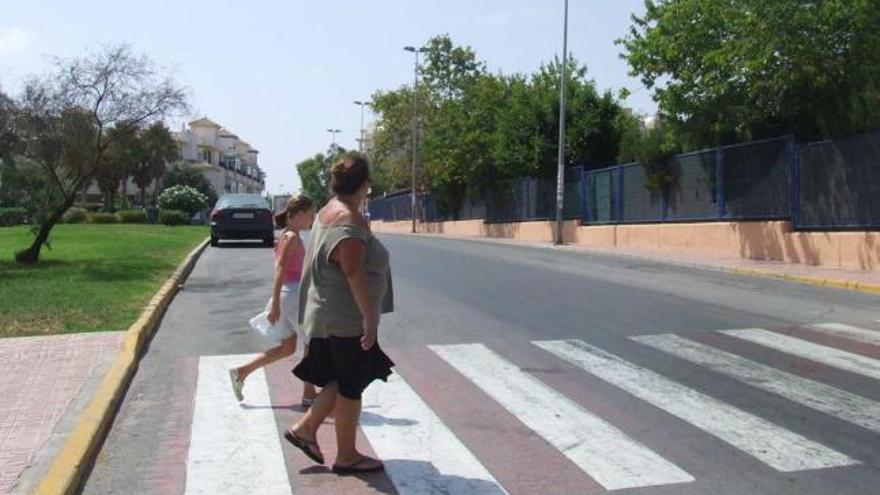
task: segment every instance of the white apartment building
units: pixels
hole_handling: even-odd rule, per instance
[[[232,132],[206,117],[188,123],[188,127],[173,134],[180,146],[181,161],[201,171],[212,184],[219,196],[227,192],[236,193],[261,193],[265,187],[265,175],[258,164],[258,150]]]

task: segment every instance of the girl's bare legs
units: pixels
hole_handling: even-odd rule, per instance
[[[259,355],[251,361],[235,369],[242,383],[249,374],[261,368],[286,357],[293,355],[296,349],[297,337],[295,334],[289,338],[282,340],[280,345],[272,348]]]

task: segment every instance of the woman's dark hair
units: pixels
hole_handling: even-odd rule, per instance
[[[370,179],[369,164],[367,159],[363,154],[355,152],[347,152],[335,163],[331,166],[331,189],[335,194],[345,196],[351,195],[357,192]]]
[[[294,216],[298,213],[306,211],[316,207],[314,200],[303,194],[298,194],[289,199],[285,210],[275,216],[275,223],[278,228],[284,228],[287,226],[288,218]]]

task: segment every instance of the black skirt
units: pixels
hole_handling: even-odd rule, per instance
[[[308,355],[293,370],[293,374],[303,381],[322,387],[335,381],[338,385],[340,395],[353,400],[360,400],[363,392],[370,383],[377,378],[386,382],[394,363],[381,349],[378,343],[366,351],[361,348],[360,337],[329,337],[310,339]]]

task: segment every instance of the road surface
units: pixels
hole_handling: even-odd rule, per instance
[[[297,356],[249,378],[242,406],[233,399],[224,370],[265,345],[245,322],[265,305],[271,281],[271,251],[237,245],[209,249],[170,308],[139,369],[84,490],[84,494],[262,494],[361,493],[584,494],[611,491],[622,494],[878,495],[880,484],[880,297],[616,257],[466,241],[382,235],[392,254],[397,312],[383,318],[379,341],[398,366],[390,382],[373,384],[365,395],[360,434],[363,445],[386,461],[386,474],[344,479],[314,465],[280,439],[281,431],[303,413],[297,406],[301,388],[289,372]],[[318,438],[330,463],[334,452],[332,424]]]

